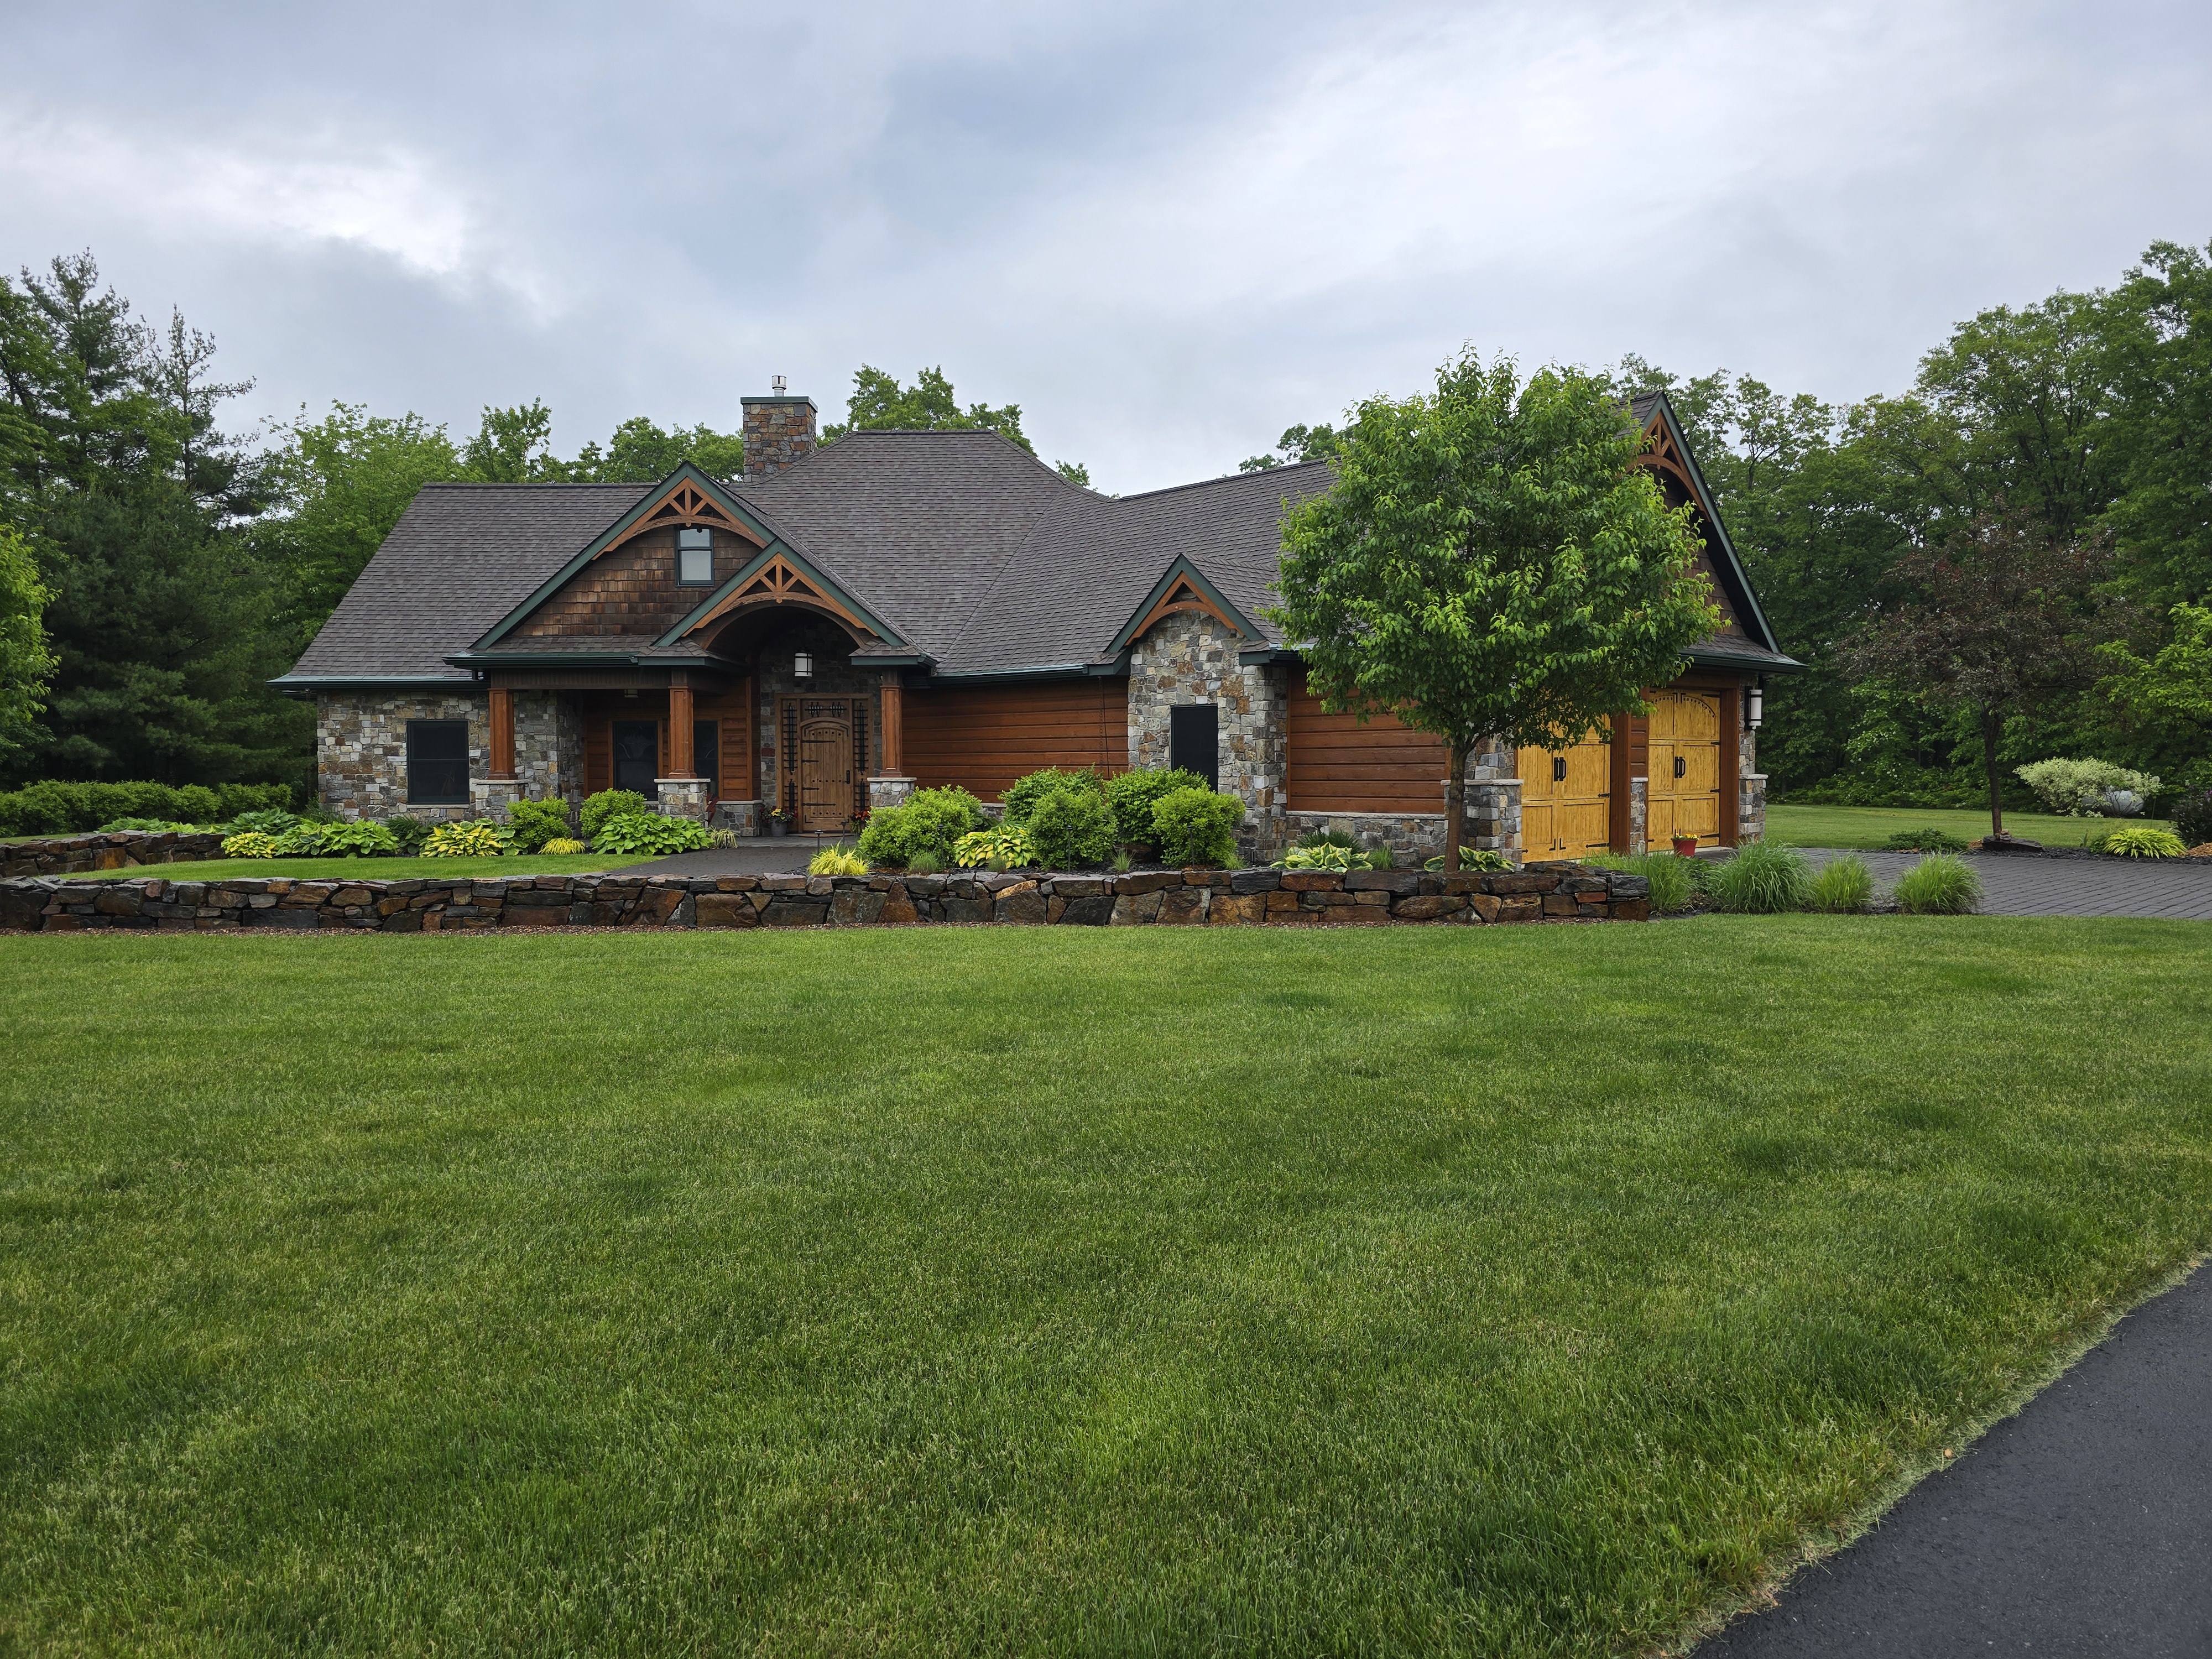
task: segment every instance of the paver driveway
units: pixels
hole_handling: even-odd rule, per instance
[[[1969,854],[1964,855],[1982,880],[1984,894],[1983,912],[1990,915],[2153,918],[2212,921],[2212,865],[2108,859],[2079,860]],[[1861,852],[1880,884],[1886,887],[1920,858],[1916,853]],[[1804,849],[1816,865],[1841,855],[1832,849]]]

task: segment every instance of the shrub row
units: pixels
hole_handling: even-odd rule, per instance
[[[244,812],[289,809],[293,799],[290,787],[282,784],[167,785],[149,781],[73,782],[45,780],[14,792],[0,792],[0,836],[45,836],[90,833],[118,819],[137,819],[167,823],[210,824],[231,821]]]

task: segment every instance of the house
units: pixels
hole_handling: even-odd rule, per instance
[[[958,783],[988,801],[1032,769],[1187,765],[1248,802],[1247,851],[1264,856],[1310,828],[1336,826],[1411,854],[1441,847],[1444,749],[1430,736],[1324,711],[1307,689],[1295,649],[1266,622],[1285,503],[1330,486],[1327,464],[1297,465],[1114,499],[1072,484],[999,435],[969,431],[861,431],[821,447],[811,399],[781,394],[744,398],[744,477],[723,482],[687,464],[653,485],[438,483],[422,489],[280,689],[316,701],[320,796],[341,817],[498,815],[516,798],[580,798],[613,786],[751,835],[778,811],[799,831],[832,831],[921,787]],[[1651,465],[1673,500],[1695,501],[1723,629],[1697,646],[1681,678],[1652,691],[1653,708],[1560,755],[1485,749],[1469,766],[1474,842],[1535,858],[1660,842],[1674,833],[1727,845],[1761,834],[1765,793],[1754,752],[1763,676],[1798,666],[1779,649],[1663,398],[1639,401]]]

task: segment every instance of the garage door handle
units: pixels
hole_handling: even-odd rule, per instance
[[[1676,756],[1673,762],[1673,775],[1678,779],[1686,776],[1686,757]]]
[[[1567,761],[1565,756],[1554,756],[1553,759],[1553,781],[1564,781],[1567,775]]]

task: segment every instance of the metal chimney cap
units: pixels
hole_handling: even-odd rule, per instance
[[[781,374],[772,375],[772,391],[780,397],[787,392],[787,378]]]

